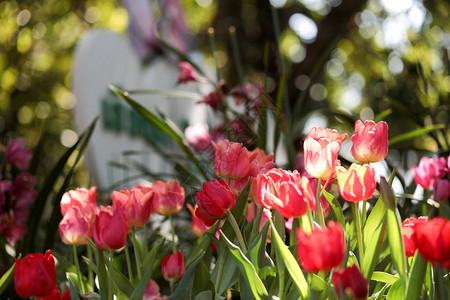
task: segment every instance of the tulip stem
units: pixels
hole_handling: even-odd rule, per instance
[[[172,233],[172,252],[175,253],[176,253],[176,249],[175,234],[175,230],[174,217],[173,219],[172,214],[169,215],[171,229]]]
[[[354,215],[355,222],[357,233],[357,239],[358,251],[359,255],[360,265],[362,265],[364,257],[363,240],[362,232],[360,214],[359,216],[359,211],[358,202],[354,202],[352,206]]]
[[[226,214],[229,221],[235,232],[242,249],[245,254],[247,252],[247,248],[241,232],[239,226],[236,221],[230,210],[227,210]]]
[[[77,246],[74,244],[72,244],[73,253],[74,257],[74,261],[76,269],[78,280],[80,284],[81,293],[84,294],[85,292],[84,280],[83,279],[80,268],[79,259],[78,261]]]
[[[93,273],[90,267],[88,267],[88,282],[91,289],[93,292],[94,284]],[[92,263],[93,255],[91,245],[87,244],[87,253],[89,261],[91,261]]]
[[[318,178],[317,182],[316,199],[317,206],[318,208],[319,222],[321,226],[325,226],[325,222],[323,213],[321,205],[321,200],[320,202],[322,192],[322,188],[321,184],[322,180],[321,178]]]
[[[133,282],[133,274],[131,264],[130,254],[129,251],[127,243],[125,246],[125,254],[127,266],[128,272],[129,274],[129,278],[130,282]]]
[[[141,262],[140,257],[137,240],[136,239],[135,229],[133,226],[131,230],[132,236],[132,242],[135,256],[137,273],[139,279],[140,281],[142,277],[141,274]]]
[[[110,275],[108,277],[108,298],[106,298],[112,300],[114,299],[113,294],[113,281],[112,277],[113,271],[113,254],[114,256],[113,250],[109,250],[111,251],[108,251],[108,270]]]

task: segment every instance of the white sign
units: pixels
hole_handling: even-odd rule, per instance
[[[96,117],[101,116],[99,121],[86,151],[86,164],[98,187],[104,189],[123,179],[139,174],[139,172],[131,172],[112,166],[111,162],[118,164],[131,165],[131,161],[138,161],[153,173],[167,173],[173,170],[172,166],[149,147],[149,142],[154,143],[171,153],[176,153],[177,149],[164,134],[148,125],[125,101],[121,100],[108,89],[109,84],[115,85],[125,90],[170,90],[177,89],[176,82],[178,77],[179,69],[176,63],[158,55],[146,65],[142,65],[127,37],[119,35],[110,31],[97,29],[87,33],[78,44],[74,57],[73,76],[73,92],[77,101],[74,111],[77,128],[79,132],[86,129]],[[132,97],[148,109],[154,111],[156,107],[165,113],[177,123],[181,128],[200,122],[206,122],[206,105],[195,105],[196,100],[155,95],[133,95]],[[123,154],[130,151],[136,151],[142,154],[129,156]],[[124,186],[130,186],[129,182]]]

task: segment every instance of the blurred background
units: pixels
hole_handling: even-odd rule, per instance
[[[437,125],[437,129],[391,146],[388,162],[408,168],[416,164],[421,156],[437,152],[448,154],[450,141],[449,97],[450,87],[449,65],[450,47],[450,3],[445,0],[430,1],[410,0],[354,0],[350,1],[336,0],[241,0],[181,0],[188,27],[194,38],[196,46],[211,64],[215,63],[230,86],[239,84],[238,73],[242,69],[246,82],[259,83],[266,79],[269,96],[275,100],[281,78],[287,78],[284,96],[287,122],[295,138],[292,142],[300,150],[302,137],[313,126],[331,127],[351,133],[356,119],[383,119],[389,123],[391,137],[419,128]],[[127,12],[120,1],[108,0],[75,1],[71,0],[19,1],[0,1],[0,134],[3,144],[19,135],[25,137],[28,147],[34,149],[42,135],[45,147],[41,153],[38,174],[45,174],[65,151],[75,143],[80,133],[74,129],[72,110],[78,101],[71,91],[72,57],[78,40],[91,28],[107,28],[114,32],[125,34],[129,20]],[[89,175],[81,163],[74,174],[73,187],[89,185]],[[234,26],[241,64],[238,68],[230,36],[230,27]],[[214,27],[216,48],[212,55],[208,33],[210,27]],[[75,158],[68,161],[68,168],[75,162]]]

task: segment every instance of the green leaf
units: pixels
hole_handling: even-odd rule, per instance
[[[68,278],[69,283],[70,295],[70,299],[73,300],[80,300],[80,296],[76,289],[75,288],[75,287],[72,281],[72,278]]]
[[[264,279],[268,275],[270,274],[271,270],[268,270],[269,274],[262,274],[267,271],[261,271],[265,267],[272,267],[274,266],[269,256],[267,256],[266,249],[266,242],[268,230],[270,223],[266,221],[266,223],[261,230],[254,242],[251,244],[247,253],[247,257],[249,257],[252,263],[255,267],[259,276]]]
[[[284,261],[286,267],[299,291],[302,298],[308,299],[309,295],[309,288],[305,278],[301,269],[297,261],[288,248],[281,239],[279,235],[273,225],[273,224],[270,218],[269,220],[271,224],[272,232],[272,237],[275,248],[277,252],[277,255],[281,255]]]
[[[102,300],[106,300],[107,296],[108,286],[108,274],[106,270],[106,264],[105,260],[104,251],[99,249],[96,246],[96,256],[97,262],[98,274],[101,297]]]
[[[137,94],[161,95],[173,97],[186,98],[196,100],[201,100],[204,96],[198,93],[188,91],[178,90],[161,90],[156,89],[152,90],[129,90],[126,92],[130,95]]]
[[[440,214],[446,218],[448,220],[450,220],[450,208],[446,203],[442,202],[439,203],[439,208]]]
[[[412,263],[410,274],[408,280],[406,292],[406,299],[414,300],[415,299],[419,299],[422,293],[422,287],[427,267],[427,263],[421,256],[417,250]]]
[[[237,265],[234,258],[230,255],[228,251],[224,252],[226,246],[221,245],[225,243],[222,241],[218,241],[218,245],[220,243],[218,259],[215,267],[211,275],[212,280],[216,283],[215,290],[217,294],[222,295],[225,291],[231,287],[237,282],[238,278],[237,273],[238,275]],[[217,280],[218,273],[222,263],[222,275],[221,279],[218,283]]]
[[[50,195],[53,191],[56,181],[61,174],[69,158],[83,140],[93,129],[98,119],[98,116],[91,124],[87,130],[81,134],[77,142],[72,147],[67,150],[50,172],[45,181],[36,198],[30,211],[27,223],[28,232],[24,240],[24,245],[19,252],[24,253],[36,252],[35,245],[36,234],[43,214],[43,211],[46,205],[46,202]]]
[[[209,249],[212,241],[212,236],[214,236],[220,224],[220,222],[216,222],[202,237],[197,240],[197,244],[191,249],[189,257],[186,259],[185,264],[186,268],[188,268],[190,264],[194,262],[201,255]]]
[[[391,146],[397,143],[423,135],[436,130],[445,128],[445,124],[437,124],[435,125],[426,127],[413,130],[395,137],[390,139],[389,142],[389,146]]]
[[[79,282],[77,274],[72,272],[66,272],[66,277],[71,283],[74,288],[77,292],[78,294],[81,289],[80,286],[80,282]]]
[[[381,112],[374,117],[374,122],[378,122],[384,119],[384,118],[392,113],[392,109],[390,108],[388,109],[387,109]]]
[[[97,117],[92,123],[86,131],[80,138],[82,141],[77,155],[74,163],[71,168],[69,172],[65,177],[63,184],[56,195],[53,199],[52,205],[53,209],[49,220],[47,224],[45,241],[44,244],[44,249],[48,249],[53,248],[53,244],[55,239],[56,232],[58,231],[58,225],[61,221],[62,217],[60,209],[60,202],[63,195],[66,191],[72,178],[74,172],[77,165],[82,157],[92,135],[95,128],[97,122],[99,118]]]
[[[114,266],[113,268],[112,277],[118,289],[129,298],[133,293],[135,289],[134,287],[125,275],[117,270]]]
[[[405,299],[404,296],[404,292],[401,280],[402,279],[398,280],[391,286],[387,295],[387,300],[394,300]]]
[[[0,280],[0,295],[2,294],[9,285],[10,284],[14,274],[14,272],[15,262],[3,275]]]
[[[130,297],[130,300],[138,300],[142,299],[145,291],[145,289],[151,277],[153,269],[153,267],[156,257],[159,252],[165,241],[163,238],[149,253],[150,258],[147,265],[144,264],[145,268],[145,272],[143,275],[141,280],[136,288]]]
[[[255,299],[263,299],[264,296],[268,296],[267,291],[263,283],[258,275],[254,266],[249,260],[242,252],[240,248],[235,245],[227,238],[225,234],[221,231],[221,240],[225,241],[225,243],[233,257],[235,258],[235,261],[243,277],[244,281],[239,284],[245,284],[251,290],[252,294]]]
[[[333,195],[328,192],[324,190],[323,193],[323,194],[330,205],[332,209],[337,221],[344,227],[345,225],[345,220],[343,215],[342,208],[337,200]]]
[[[389,284],[389,285],[393,285],[397,280],[398,282],[399,277],[388,273],[382,272],[373,272],[373,274],[371,280],[372,280]]]
[[[389,246],[391,251],[392,258],[395,268],[399,274],[401,283],[403,288],[402,293],[406,288],[406,259],[401,232],[401,221],[399,213],[396,207],[396,200],[394,192],[390,184],[386,181],[384,177],[380,177],[380,193],[387,208],[387,226]]]
[[[123,99],[137,112],[146,120],[168,136],[179,145],[188,158],[196,167],[205,179],[209,179],[206,170],[202,169],[202,165],[194,155],[188,146],[184,142],[185,138],[182,132],[175,124],[175,123],[168,118],[163,119],[151,112],[128,96],[128,93],[121,90],[115,86],[109,85],[109,88],[117,95]]]
[[[364,240],[365,250],[364,259],[362,265],[363,274],[366,278],[370,280],[373,272],[378,261],[382,249],[386,227],[386,208],[382,199],[380,198],[373,209],[366,222],[364,229]]]

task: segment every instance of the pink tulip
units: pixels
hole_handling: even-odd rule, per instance
[[[237,143],[231,142],[225,139],[216,144],[215,142],[211,142],[215,152],[214,169],[215,172],[218,177],[234,179],[235,180],[239,180],[246,176],[250,169],[250,165],[252,160],[258,154],[251,154],[241,143]]]
[[[450,181],[446,179],[440,179],[435,182],[433,190],[433,197],[435,201],[437,201],[441,202],[446,200],[449,199],[450,195]]]
[[[87,218],[92,222],[95,217],[95,215],[98,211],[97,202],[97,191],[95,186],[89,189],[82,188],[77,188],[68,192],[64,193],[61,199],[60,206],[63,217],[69,209],[73,206],[77,206],[80,210],[81,214]]]
[[[170,180],[170,181],[166,183],[161,181],[157,181],[153,183],[152,188],[154,193],[153,200],[153,208],[155,212],[161,215],[167,216],[179,212],[183,207],[185,200],[185,191],[178,181],[174,180]]]
[[[74,244],[78,246],[78,245],[87,244],[88,242],[87,238],[92,239],[92,225],[86,217],[81,214],[79,207],[75,206],[68,210],[61,221],[59,225],[59,230],[61,239],[63,243],[70,245]]]
[[[126,245],[128,228],[127,227],[126,221],[122,213],[116,209],[113,212],[113,208],[110,206],[107,207],[101,206],[99,211],[95,219],[93,227],[93,235],[94,241],[98,248],[102,250],[117,250],[122,248]]]
[[[170,281],[176,282],[180,280],[183,276],[185,272],[184,259],[182,253],[178,250],[175,254],[170,254],[162,260],[161,265],[161,271],[163,276],[165,280]]]
[[[334,179],[335,175],[335,167],[340,165],[338,158],[339,151],[341,147],[341,142],[339,139],[332,141],[325,137],[316,140],[310,137],[305,140],[304,144],[305,166],[306,171],[314,178],[320,178],[324,180]]]
[[[148,221],[152,212],[152,208],[153,192],[150,188],[146,188],[139,186],[134,186],[131,191],[124,189],[119,192],[115,191],[112,193],[113,207],[117,206],[119,210],[123,213],[127,223],[128,229],[144,226]]]
[[[373,121],[365,121],[363,124],[359,119],[355,124],[355,132],[351,139],[352,145],[351,152],[354,158],[359,161],[365,163],[381,161],[388,155],[388,124],[383,121],[376,123]]]
[[[418,166],[413,166],[412,170],[416,184],[421,185],[424,189],[428,189],[432,188],[436,180],[441,178],[445,176],[445,172],[447,164],[447,160],[443,157],[435,158],[422,157],[420,161]]]
[[[339,141],[342,143],[348,137],[347,133],[339,134],[338,130],[326,128],[327,129],[321,129],[321,127],[315,127],[311,129],[306,138],[310,137],[317,141],[322,138],[326,138],[331,141]]]

